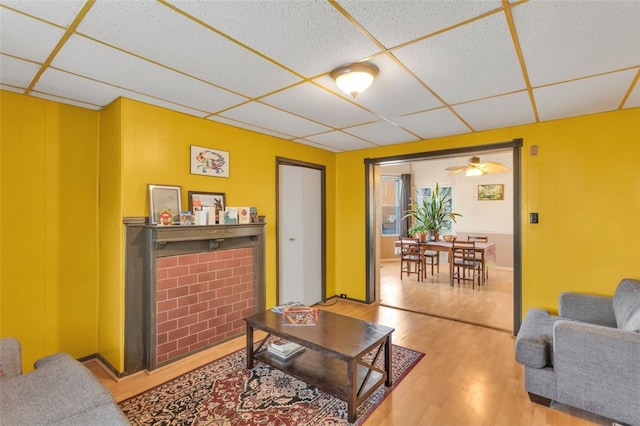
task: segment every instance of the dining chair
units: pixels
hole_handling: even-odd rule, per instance
[[[401,257],[400,278],[402,281],[403,273],[406,273],[408,278],[412,274],[417,274],[419,282],[422,275],[422,263],[421,250],[418,238],[412,238],[400,237],[400,253]]]
[[[439,252],[437,251],[429,250],[421,247],[422,265],[423,281],[426,277],[427,273],[427,265],[429,264],[431,267],[431,275],[434,276],[434,267],[436,267],[439,274]]]
[[[477,259],[476,256],[475,241],[452,241],[452,259],[453,273],[451,274],[450,283],[452,287],[455,279],[459,285],[461,280],[464,281],[470,281],[472,284],[472,289],[475,289],[475,282],[477,277],[479,287],[481,284],[481,274],[482,262]]]
[[[482,277],[483,281],[489,280],[488,279],[488,270],[485,263],[484,257],[482,253],[476,253],[476,259],[481,261],[482,263]],[[469,240],[467,241],[473,241],[487,243],[488,241],[488,236],[474,235],[469,235],[467,239]]]

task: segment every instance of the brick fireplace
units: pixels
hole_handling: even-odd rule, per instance
[[[144,369],[153,369],[243,334],[246,328],[242,318],[265,308],[264,247],[264,224],[168,227],[149,226],[132,219],[126,221],[127,253],[125,289],[125,375]]]

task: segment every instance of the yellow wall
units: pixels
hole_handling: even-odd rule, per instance
[[[23,344],[27,370],[38,357],[64,350],[79,358],[98,352],[118,369],[123,370],[124,284],[123,217],[148,215],[147,183],[182,185],[182,204],[187,207],[187,190],[226,192],[228,205],[255,205],[267,218],[267,306],[276,303],[275,156],[326,165],[327,175],[327,297],[342,292],[355,299],[365,299],[364,159],[521,139],[525,140],[522,159],[523,183],[523,310],[536,306],[555,310],[558,293],[569,289],[610,295],[622,276],[640,278],[640,253],[629,242],[640,238],[640,176],[637,171],[640,154],[640,108],[353,152],[337,154],[204,120],[125,99],[119,99],[101,113],[0,91],[1,126],[0,175],[2,216],[0,222],[0,336],[17,336]],[[189,174],[189,148],[190,144],[230,151],[230,179]],[[540,225],[528,225],[528,212],[540,212]],[[539,145],[539,156],[529,157],[529,145]]]
[[[610,295],[622,277],[640,278],[640,250],[634,249],[632,241],[640,239],[640,176],[638,166],[640,159],[640,108],[592,115],[401,145],[337,154],[337,180],[339,189],[336,200],[336,210],[351,214],[337,216],[336,233],[339,237],[336,249],[336,292],[365,299],[364,204],[364,159],[507,141],[523,137],[522,164],[522,196],[523,312],[532,306],[556,310],[559,292],[571,290]],[[539,225],[528,225],[528,212],[538,212],[541,216]],[[530,145],[538,145],[540,155],[533,157],[529,155]]]
[[[23,346],[24,369],[30,370],[35,360],[46,354],[64,350],[77,357],[97,353],[98,260],[97,255],[97,173],[99,114],[93,111],[0,91],[1,122],[1,195],[3,211],[1,228],[0,337],[14,336],[20,339]]]

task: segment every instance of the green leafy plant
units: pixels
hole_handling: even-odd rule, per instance
[[[429,197],[423,197],[421,203],[414,199],[410,199],[409,207],[402,219],[408,218],[412,218],[412,225],[408,232],[413,235],[430,231],[439,231],[446,219],[456,222],[456,217],[462,217],[461,214],[449,211],[447,207],[451,201],[451,195],[441,192],[437,182],[435,188]]]

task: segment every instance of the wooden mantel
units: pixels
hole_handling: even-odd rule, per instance
[[[253,274],[254,308],[255,312],[266,309],[265,258],[265,242],[264,231],[265,223],[257,223],[229,225],[193,226],[154,226],[146,224],[145,218],[126,218],[124,222],[126,230],[125,301],[125,371],[121,374],[126,375],[145,369],[153,369],[159,366],[155,358],[156,344],[156,265],[159,258],[217,251],[249,248],[253,249]]]

